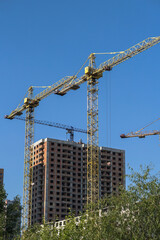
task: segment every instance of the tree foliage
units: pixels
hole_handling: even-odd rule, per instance
[[[20,228],[21,214],[21,210],[20,197],[18,196],[16,196],[12,202],[7,206],[7,202],[6,201],[7,195],[3,185],[0,184],[0,240],[2,240],[19,239],[20,235]]]
[[[5,190],[2,184],[0,184],[0,239],[3,239],[4,235],[5,223],[5,202],[7,195]]]
[[[21,208],[20,197],[18,196],[16,196],[11,203],[7,207],[6,216],[6,220],[5,235],[6,239],[17,239],[20,234],[21,216]]]
[[[135,172],[131,169],[130,179],[131,183],[127,190],[122,187],[120,187],[119,193],[114,195],[108,196],[101,200],[99,204],[101,211],[96,210],[94,211],[87,210],[85,213],[81,214],[80,222],[77,224],[75,216],[68,216],[67,223],[64,229],[59,230],[57,235],[56,228],[51,229],[47,223],[43,226],[37,225],[33,226],[26,231],[24,235],[24,239],[41,239],[46,240],[50,239],[61,240],[77,240],[81,239],[86,240],[149,240],[160,240],[160,180],[157,176],[152,176],[150,167],[142,168],[141,166],[140,172]]]

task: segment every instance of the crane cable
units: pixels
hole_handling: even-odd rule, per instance
[[[111,77],[109,73],[109,134],[110,146],[111,148]]]
[[[111,81],[110,74],[108,74],[107,77],[107,87],[106,91],[107,99],[106,97],[107,105],[106,103],[107,107],[107,125],[106,123],[107,127],[107,146],[110,147],[111,145]]]
[[[147,127],[151,125],[159,120],[160,120],[160,118],[157,119],[148,124],[144,127],[134,133],[137,134],[138,133]]]

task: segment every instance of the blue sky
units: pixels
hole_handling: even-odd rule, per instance
[[[110,1],[106,0],[92,1],[86,0],[76,1],[70,0],[66,1],[36,0],[0,0],[0,63],[1,99],[0,120],[1,134],[0,143],[1,149],[0,168],[4,168],[5,174],[4,180],[9,200],[18,194],[22,197],[23,181],[25,124],[17,120],[5,120],[4,116],[16,108],[24,96],[29,86],[48,86],[68,75],[74,75],[92,52],[108,52],[124,50],[149,37],[160,35],[160,0],[114,0]],[[159,103],[160,105],[159,92],[160,84],[159,80],[160,70],[159,65],[160,43],[150,49],[117,66],[110,72],[105,73],[99,84],[99,145],[122,149],[126,150],[126,169],[128,164],[136,170],[138,169],[140,164],[152,164],[156,173],[160,168],[160,149],[158,136],[149,137],[145,139],[120,139],[119,134],[137,130],[160,116]],[[85,129],[87,128],[87,93],[86,84],[82,84],[80,90],[68,92],[64,97],[52,95],[42,101],[34,114],[36,119],[46,120],[74,126]],[[66,139],[65,130],[35,125],[35,141],[47,137],[62,139]],[[98,55],[96,59],[97,64],[104,62],[112,56]],[[76,142],[81,138],[86,142],[85,134],[74,133]],[[149,128],[156,130],[160,129],[159,122]]]

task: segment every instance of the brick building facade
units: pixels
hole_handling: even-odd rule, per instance
[[[81,212],[86,202],[87,188],[87,148],[86,144],[46,138],[47,139],[42,139],[32,145],[32,153],[31,153],[33,173],[32,196],[32,208],[31,223],[33,224],[37,222],[41,223],[43,218],[50,222],[64,219],[71,209],[77,215]],[[125,154],[124,150],[112,149],[113,148],[100,147],[100,167],[99,171],[100,181],[100,197],[102,197],[106,194],[117,191],[119,184],[123,184],[125,187],[124,173],[125,175]]]

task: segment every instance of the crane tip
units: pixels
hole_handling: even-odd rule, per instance
[[[125,134],[121,134],[120,137],[122,138],[126,138],[126,135]]]

